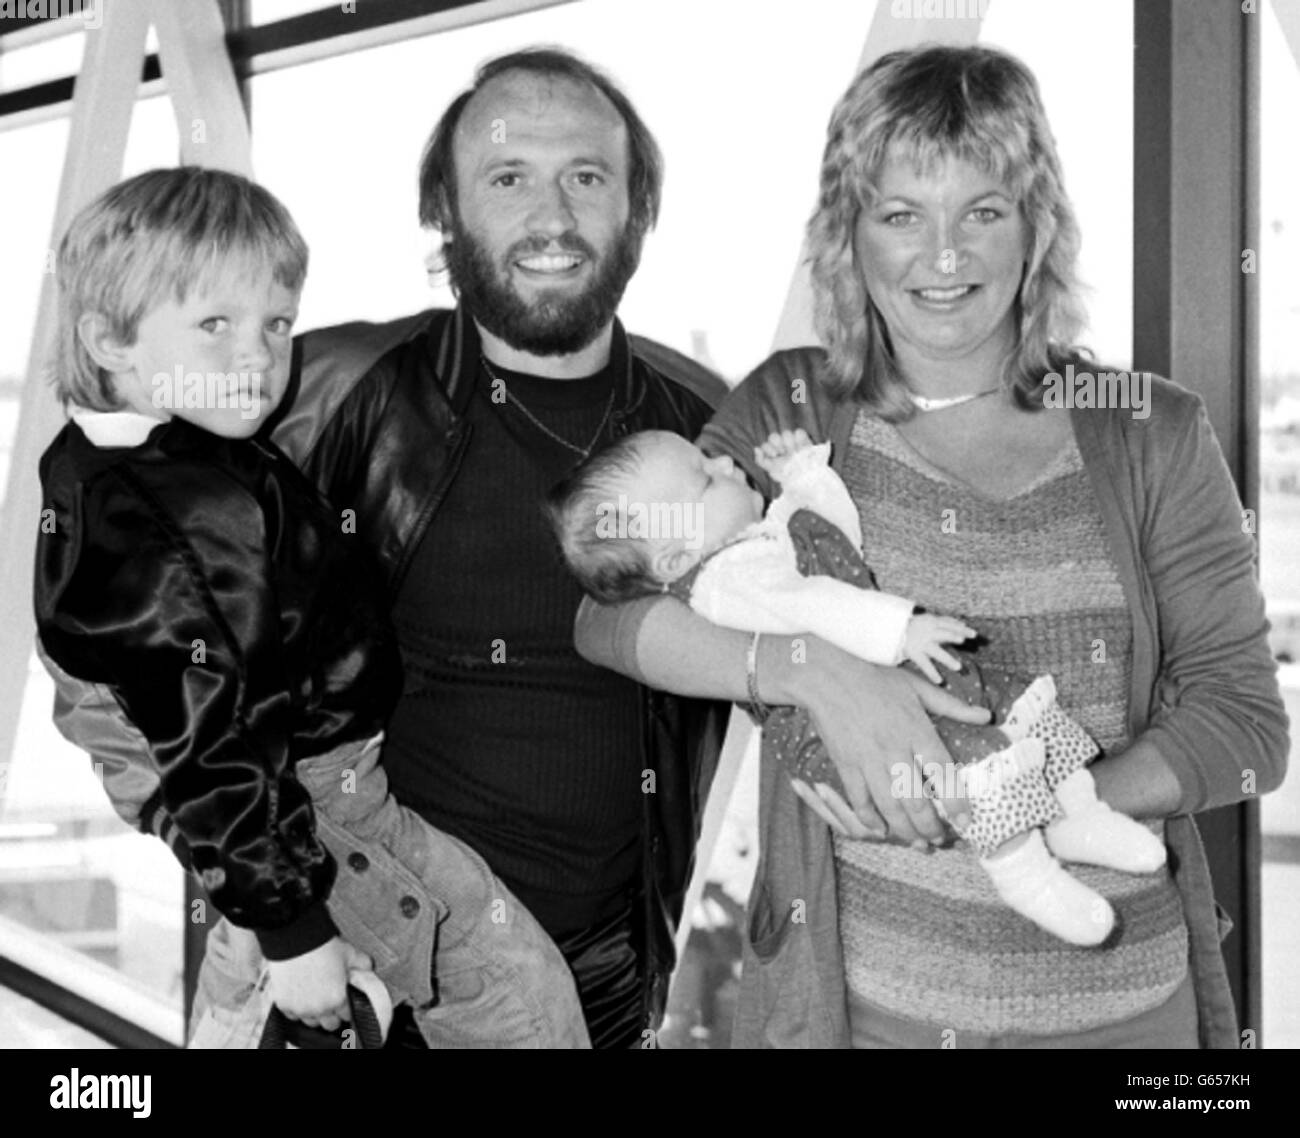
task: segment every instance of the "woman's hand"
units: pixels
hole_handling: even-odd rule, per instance
[[[327,1031],[336,1031],[350,1016],[346,995],[347,975],[353,969],[365,971],[373,967],[370,958],[337,936],[314,950],[286,960],[268,962],[269,990],[274,1003],[287,1017]]]
[[[812,634],[793,638],[765,634],[760,640],[757,680],[762,703],[807,707],[847,790],[852,808],[836,809],[833,791],[828,799],[805,785],[801,797],[834,828],[855,838],[891,839],[925,844],[942,840],[945,830],[929,800],[920,791],[922,765],[951,761],[926,712],[973,724],[987,724],[990,715],[902,669],[869,665]],[[618,606],[602,606],[586,600],[579,611],[577,647],[586,660],[613,669],[648,686],[686,696],[746,702],[749,698],[745,663],[751,635],[713,625],[674,597],[661,597]],[[944,801],[945,809],[957,825],[967,809],[963,800]],[[905,775],[907,795],[891,794],[897,764]]]
[[[922,846],[946,841],[946,830],[925,789],[922,771],[952,761],[929,718],[933,713],[976,725],[989,722],[988,709],[976,708],[902,669],[870,665],[820,640],[809,637],[805,662],[781,666],[774,660],[784,690],[772,699],[806,706],[844,785],[849,808],[830,787],[811,788],[804,784],[795,785],[795,793],[834,828],[850,837],[897,841]],[[967,809],[964,800],[943,800],[944,810],[959,825]]]

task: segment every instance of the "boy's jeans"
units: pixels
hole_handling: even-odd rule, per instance
[[[337,861],[338,875],[327,905],[342,937],[370,957],[395,1002],[409,1002],[424,1040],[432,1048],[514,1047],[581,1048],[590,1045],[572,974],[552,940],[470,846],[436,829],[392,799],[379,757],[381,737],[297,763],[296,774],[313,798],[318,836]],[[205,1010],[212,1009],[195,1043],[254,1047],[260,1026],[243,1024],[240,1012],[251,1005],[263,964],[253,935],[222,920],[211,932],[200,975],[191,1031],[201,1024]]]

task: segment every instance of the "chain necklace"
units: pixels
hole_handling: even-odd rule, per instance
[[[484,354],[480,354],[481,363],[489,378],[495,383],[500,383],[507,399],[519,409],[532,425],[553,440],[579,456],[582,461],[586,460],[604,432],[613,408],[615,389],[612,385],[602,418],[596,431],[586,448],[581,448],[553,431],[532,414],[525,405],[511,392],[506,381],[496,374]]]
[[[1003,386],[999,385],[982,391],[953,397],[939,398],[930,398],[909,392],[909,397],[915,406],[922,412],[929,412],[941,410],[967,403],[1001,391]]]

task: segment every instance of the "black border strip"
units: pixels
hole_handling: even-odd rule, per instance
[[[21,112],[71,101],[75,84],[75,76],[71,76],[0,94],[0,118]],[[157,54],[151,54],[146,57],[141,74],[141,83],[161,79],[161,68]]]
[[[74,19],[80,19],[79,12],[72,12],[67,18],[60,14],[39,16],[12,16],[0,21],[0,38],[6,35],[17,33],[29,28],[41,25],[57,23],[65,18]],[[91,5],[84,0],[81,7],[82,12]],[[63,2],[71,9],[73,5],[67,0]]]
[[[88,999],[5,957],[0,955],[0,984],[119,1048],[177,1050],[176,1045],[121,1017]]]
[[[341,4],[263,25],[232,31],[226,38],[227,46],[238,75],[241,66],[261,55],[342,37],[406,21],[474,6],[480,0],[385,0],[381,3],[370,1],[357,4],[354,12],[344,11]]]

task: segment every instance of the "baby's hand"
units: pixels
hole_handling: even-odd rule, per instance
[[[905,659],[910,660],[932,683],[941,684],[943,679],[935,666],[935,662],[942,663],[951,670],[960,671],[961,663],[940,645],[961,643],[977,635],[976,631],[955,618],[925,613],[912,616],[907,626],[903,650]]]
[[[813,445],[807,433],[802,429],[772,432],[766,441],[755,449],[755,460],[758,466],[779,482],[783,481],[780,474],[789,458]]]

